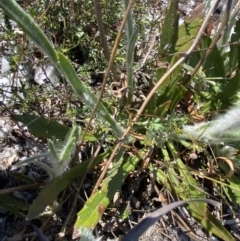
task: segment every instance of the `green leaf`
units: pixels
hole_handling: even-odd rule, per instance
[[[135,83],[133,77],[133,72],[134,54],[134,50],[135,44],[137,40],[138,32],[139,31],[135,30],[134,31],[131,37],[128,41],[129,41],[127,51],[127,68],[128,86],[128,103],[129,105],[132,101],[135,89]]]
[[[55,121],[45,119],[44,117],[41,117],[27,114],[19,115],[12,114],[11,117],[12,120],[21,122],[25,124],[29,129],[34,136],[41,138],[51,138],[54,136],[58,139],[63,139],[66,135],[68,132],[70,128],[66,126],[62,125]]]
[[[165,89],[164,93],[158,98],[157,102],[157,106],[161,105],[169,101],[171,101],[171,104],[169,108],[169,112],[172,112],[176,106],[182,98],[186,91],[186,88],[181,85],[179,86],[176,81],[173,83]],[[156,108],[155,110],[157,113],[158,109],[158,108]]]
[[[64,139],[70,129],[70,127],[63,125],[62,125],[55,121],[49,120],[43,117],[26,114],[18,115],[12,114],[11,117],[12,120],[21,122],[27,126],[33,135],[39,138],[47,138],[51,139],[54,135],[57,139]],[[99,140],[94,135],[89,132],[87,132],[83,140],[93,142]]]
[[[84,207],[78,214],[77,220],[74,226],[74,231],[81,227],[90,228],[94,228],[112,199],[116,191],[120,189],[125,179],[128,175],[135,167],[139,160],[139,157],[129,157],[126,162],[123,166],[118,166],[122,163],[115,163],[113,169],[103,182],[101,186],[101,190],[97,191],[86,203]],[[72,238],[77,238],[76,236]]]
[[[217,47],[214,47],[209,55],[205,61],[203,65],[203,70],[207,78],[214,78],[219,77],[224,78],[226,77],[225,72],[224,59],[220,51]],[[200,51],[203,55],[205,51],[206,52],[210,45],[212,40],[209,37],[205,36],[202,39],[201,44],[201,48],[205,50]],[[223,81],[222,79],[219,81]]]
[[[178,158],[177,160],[178,170],[180,171],[180,175],[182,180],[181,184],[178,179],[176,184],[176,182],[173,184],[178,186],[171,187],[173,188],[177,191],[177,195],[181,197],[182,200],[191,198],[206,198],[205,194],[203,192],[199,186],[198,182],[193,178],[188,169],[186,165]],[[196,218],[199,222],[202,218],[202,216],[207,210],[206,203],[202,203],[198,202],[200,203],[190,203],[188,208],[195,219]],[[177,176],[175,170],[173,175],[176,177]]]
[[[127,68],[128,86],[128,103],[129,105],[132,101],[133,96],[135,89],[135,83],[133,79],[133,72],[134,52],[134,47],[137,39],[138,33],[138,32],[134,27],[132,14],[130,11],[127,18],[126,26],[127,42],[127,47],[126,56],[127,62],[126,64]],[[127,7],[128,6],[129,0],[123,0],[125,11]]]
[[[83,141],[85,141],[88,142],[86,141],[91,142],[95,142],[99,140],[96,136],[89,132],[87,132],[84,136]],[[84,131],[83,131],[80,139],[81,139],[83,134],[84,134]]]
[[[159,52],[160,56],[164,58],[165,55],[166,57],[166,54],[171,54],[175,52],[175,48],[178,38],[179,15],[178,12],[178,0],[171,0],[168,4],[168,8],[166,12],[164,21],[162,29],[161,39],[160,43]],[[170,61],[172,57],[171,55],[170,57],[166,58],[166,60]]]
[[[236,24],[235,30],[231,37],[230,47],[229,58],[229,76],[232,76],[232,73],[236,70],[237,64],[239,70],[240,63],[240,59],[239,55],[240,53],[239,44],[236,44],[239,41],[240,37],[240,19],[239,19]],[[233,44],[234,42],[235,44]]]
[[[30,209],[27,215],[27,220],[31,220],[37,217],[43,213],[46,207],[54,202],[61,191],[63,191],[69,184],[71,182],[78,178],[82,178],[81,177],[84,173],[88,165],[90,160],[82,163],[72,168],[67,172],[62,175],[63,176],[58,177],[44,187],[35,200]],[[100,162],[110,154],[108,153],[104,153],[96,157],[91,166],[92,169],[96,164]]]
[[[35,182],[36,181],[31,178],[23,174],[19,173],[13,173],[12,176],[16,179],[21,180],[19,181],[23,181],[29,184],[34,184]]]
[[[201,224],[208,232],[213,234],[221,239],[225,241],[235,241],[235,237],[234,239],[232,236],[226,229],[219,220],[215,217],[208,211],[204,214],[203,215],[201,220],[198,220]]]
[[[165,115],[168,111],[171,105],[172,101],[170,100],[169,100],[164,103],[160,105],[154,110],[154,114],[159,117],[164,117]]]
[[[236,206],[238,206],[240,202],[240,181],[238,177],[234,176],[230,178],[231,179],[227,181],[229,185],[229,188],[228,186],[224,186],[222,187],[226,195],[230,201],[232,203]]]
[[[222,187],[226,195],[232,204],[233,203],[236,207],[239,205],[240,201],[240,182],[239,178],[235,175],[234,175],[229,179],[225,180],[226,183],[228,183],[228,185],[222,185]],[[229,168],[227,167],[225,163],[221,163],[220,161],[219,166],[225,171],[223,172],[227,173],[229,172]],[[236,163],[236,160],[233,159],[232,161],[235,163]]]
[[[0,195],[0,206],[4,207],[7,210],[11,213],[12,213],[18,217],[23,218],[25,218],[25,215],[19,210],[26,211],[29,209],[29,206],[22,202],[20,202],[12,198],[7,195],[3,194],[4,195]]]
[[[176,45],[176,49],[178,50],[179,55],[181,55],[183,54],[189,49],[193,42],[195,37],[196,37],[199,30],[201,26],[202,22],[204,18],[204,12],[197,8],[191,13],[192,14],[185,17],[184,23],[179,26],[179,34],[178,32],[179,37]]]
[[[226,47],[225,48],[221,48],[222,52],[226,51],[227,46],[226,45],[228,45],[230,37],[231,37],[233,27],[236,25],[236,21],[238,20],[238,17],[237,17],[239,13],[239,6],[235,5],[232,1],[231,4],[229,1],[230,5],[231,5],[229,10],[226,11],[229,11],[229,15],[231,15],[227,22],[227,23],[223,32],[219,40],[218,41],[217,45],[222,47],[223,46],[225,45]]]

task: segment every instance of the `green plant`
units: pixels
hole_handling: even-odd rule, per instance
[[[123,185],[127,177],[137,169],[142,171],[140,163],[147,163],[144,171],[153,175],[157,182],[171,193],[174,199],[203,199],[207,196],[194,176],[197,172],[191,169],[181,152],[184,147],[186,153],[194,152],[196,147],[209,155],[200,142],[215,143],[221,138],[228,141],[239,140],[236,131],[237,120],[230,125],[229,119],[236,114],[234,109],[214,121],[190,127],[185,125],[191,118],[191,113],[186,113],[183,101],[190,91],[195,94],[194,99],[204,104],[198,108],[186,101],[196,113],[207,114],[212,110],[228,107],[235,102],[239,94],[239,65],[237,40],[240,34],[240,21],[236,21],[235,32],[223,31],[225,39],[230,39],[230,50],[221,51],[221,46],[215,45],[219,33],[212,37],[202,35],[217,2],[212,5],[203,22],[201,16],[195,19],[187,18],[184,26],[178,26],[178,0],[173,0],[169,3],[161,29],[161,40],[157,47],[158,51],[156,58],[171,67],[167,68],[161,66],[151,66],[152,59],[145,66],[146,58],[135,65],[137,36],[137,26],[142,26],[131,1],[124,1],[123,13],[125,12],[118,34],[111,34],[112,29],[101,32],[102,20],[106,21],[107,16],[101,16],[101,10],[95,7],[101,39],[101,44],[90,34],[85,37],[86,29],[93,21],[91,17],[93,9],[87,2],[85,11],[86,20],[81,27],[72,26],[69,20],[64,22],[65,26],[55,25],[52,16],[48,18],[43,14],[37,19],[49,38],[43,32],[30,16],[12,0],[1,0],[0,6],[23,30],[26,35],[40,48],[65,78],[79,99],[84,103],[84,125],[80,128],[75,124],[72,128],[42,117],[27,114],[19,115],[12,115],[12,119],[26,123],[34,136],[41,138],[49,138],[49,153],[41,155],[51,158],[50,166],[37,161],[48,173],[53,180],[45,185],[30,207],[24,207],[29,212],[25,215],[8,207],[11,212],[29,220],[40,217],[47,206],[52,204],[63,190],[74,180],[82,178],[107,157],[107,161],[103,163],[104,168],[95,184],[90,197],[81,207],[74,225],[73,238],[79,238],[82,229],[93,229],[104,215],[114,195]],[[234,240],[232,236],[208,209],[206,204],[195,202],[188,205],[189,212],[201,224],[203,228],[224,240]],[[99,72],[108,64],[99,95],[97,88],[93,90],[88,86],[91,68],[90,64],[80,64],[76,58],[72,58],[73,65],[64,54],[73,57],[79,43],[86,46],[85,53],[95,71]],[[99,141],[99,149],[104,146],[104,152],[99,154],[98,150],[85,162],[71,166],[70,161],[76,162],[75,151],[84,141],[88,143]],[[110,69],[114,76],[118,70],[123,59],[127,68],[126,86],[121,86],[115,90],[107,85]],[[223,188],[229,199],[235,205],[239,199],[239,187],[233,185],[235,179],[230,179],[228,185],[225,181],[211,180]],[[147,66],[152,68],[142,84],[135,81],[135,72],[139,72],[141,76],[146,76],[143,69]],[[61,13],[60,19],[65,20],[65,9],[63,5],[58,5],[56,1],[51,11]],[[60,30],[69,36],[53,44],[49,39],[55,36]],[[111,55],[106,53],[112,43],[105,42],[107,34],[116,38]],[[161,160],[165,168],[156,169],[150,159]],[[221,23],[226,23],[232,8],[229,7]],[[216,126],[222,127],[224,121],[226,127],[220,135],[216,131]],[[72,209],[61,231],[64,235],[68,220],[72,214]],[[23,161],[19,164],[31,163],[39,155]],[[80,180],[76,189],[78,194],[84,181]],[[119,18],[119,14],[115,13],[108,18],[111,24],[115,15]],[[227,168],[223,165],[218,168],[225,174]],[[121,35],[126,22],[126,38]],[[77,200],[77,193],[73,199],[73,207],[75,207]],[[78,19],[79,7],[72,18]],[[76,4],[68,2],[73,11]],[[102,44],[105,55],[99,53]],[[235,193],[230,193],[230,187],[234,187]],[[109,10],[107,2],[102,5]],[[201,131],[209,126],[207,133]],[[201,168],[207,163],[202,160]],[[67,114],[77,113],[66,110]],[[194,140],[194,145],[186,139]],[[30,9],[33,17],[36,13]],[[47,29],[47,20],[51,23]],[[196,37],[192,43],[192,36]],[[118,61],[114,63],[114,56]],[[67,166],[69,171],[64,172]],[[44,199],[47,194],[49,199]],[[71,41],[77,44],[71,45]],[[112,168],[108,168],[112,162]]]

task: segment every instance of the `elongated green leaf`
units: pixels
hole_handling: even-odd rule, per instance
[[[128,85],[128,104],[130,104],[132,102],[133,96],[135,89],[135,83],[133,77],[133,72],[134,54],[134,47],[137,40],[138,32],[139,31],[135,30],[134,31],[131,37],[128,41],[129,41],[127,51],[127,67]]]
[[[12,213],[18,217],[23,218],[25,218],[25,215],[19,210],[25,211],[29,209],[29,208],[25,203],[21,202],[18,201],[12,198],[7,195],[3,194],[4,195],[0,195],[0,206],[4,207],[7,210],[11,213]]]
[[[104,207],[104,209],[107,207],[111,200],[111,196],[115,189],[108,189],[108,185],[111,184],[111,179],[118,174],[117,173],[119,168],[121,168],[122,162],[123,161],[122,157],[124,152],[124,148],[121,148],[116,157],[116,161],[114,163],[113,167],[110,171],[107,176],[103,181],[104,184],[101,185],[102,188],[91,197],[87,202],[83,208],[78,214],[78,218],[75,224],[75,228],[78,229],[81,227],[89,228],[93,228],[97,223],[100,219],[103,213],[99,212],[100,207]],[[109,191],[111,195],[107,195],[108,191]],[[118,183],[122,184],[121,183],[118,179]],[[115,184],[116,186],[116,181]]]
[[[172,112],[178,103],[182,98],[186,91],[186,89],[184,86],[177,84],[177,83],[176,79],[172,84],[165,89],[164,93],[160,96],[159,97],[157,101],[157,105],[155,106],[159,106],[169,101],[171,101],[170,106],[168,111],[171,112]],[[154,110],[157,112],[158,107]]]
[[[231,37],[231,42],[232,44],[230,44],[229,61],[229,75],[231,76],[234,71],[236,69],[237,63],[239,66],[240,60],[239,56],[240,52],[239,44],[237,44],[237,43],[240,38],[240,19],[239,19],[236,24],[235,30]],[[236,44],[233,44],[234,42]]]
[[[177,51],[176,55],[173,55],[173,57],[171,61],[171,65],[178,61],[179,58],[184,55],[187,50],[189,49],[193,42],[201,26],[202,22],[204,18],[204,12],[200,3],[193,11],[190,15],[189,15],[184,18],[184,22],[178,27],[178,37],[177,42],[175,47]],[[194,52],[189,57],[187,61],[192,67],[195,67],[197,63],[198,63],[200,59],[200,55],[199,52]],[[178,66],[172,74],[165,82],[166,83],[170,82],[169,78],[173,81],[181,76],[181,71],[182,67]],[[184,85],[185,81],[188,82],[188,77],[186,81],[182,79],[180,83]],[[167,46],[167,41],[165,45]]]
[[[169,178],[173,189],[175,189],[177,195],[181,197],[181,199],[198,198],[205,198],[205,195],[199,186],[198,182],[194,179],[186,166],[182,161],[180,158],[176,159],[179,172],[182,179],[181,183],[180,183],[176,173],[175,169],[171,168],[171,173]],[[206,203],[193,203],[189,204],[189,209],[194,217],[198,219],[198,220],[201,219],[202,214],[206,212]],[[167,143],[167,147],[171,150],[172,155],[176,156],[176,151],[172,143]],[[174,183],[172,183],[172,180],[174,180]]]
[[[202,9],[201,4],[199,4],[199,6],[195,8],[193,12],[184,19],[184,23],[179,26],[179,37],[176,46],[177,51],[178,49],[179,55],[185,54],[183,53],[186,52],[192,44],[201,26],[201,24],[204,18],[204,12]]]
[[[198,220],[201,224],[208,232],[213,234],[221,239],[225,241],[235,241],[235,237],[234,239],[232,236],[226,229],[219,220],[215,217],[208,211],[204,214],[203,215],[201,220]]]
[[[169,109],[171,105],[172,101],[170,100],[167,101],[160,105],[154,110],[154,114],[160,117],[164,117],[167,112]]]
[[[104,180],[101,186],[101,190],[97,191],[87,202],[82,210],[78,214],[77,220],[74,226],[74,230],[75,230],[73,238],[77,238],[80,234],[78,230],[82,227],[89,228],[94,228],[112,199],[117,190],[121,187],[125,179],[130,171],[134,170],[134,169],[139,160],[138,156],[128,159],[124,165],[120,167],[118,165],[114,165],[114,170],[112,170],[110,175]]]
[[[178,157],[177,162],[179,167],[180,175],[182,179],[182,180],[181,184],[178,179],[176,184],[176,181],[174,184],[178,186],[174,186],[175,190],[177,191],[177,195],[181,197],[182,201],[183,200],[187,198],[205,198],[205,195],[199,186],[198,182],[194,179],[185,165]],[[195,219],[196,217],[197,221],[202,220],[202,216],[207,210],[206,203],[190,203],[188,208]],[[174,170],[174,174],[176,178],[176,173]]]
[[[58,139],[64,139],[70,129],[70,127],[62,125],[55,121],[49,120],[43,117],[36,116],[27,114],[18,115],[12,114],[11,117],[12,120],[21,122],[27,126],[34,136],[41,138],[52,138],[53,136],[57,138]],[[84,141],[88,141],[93,142],[98,140],[94,135],[88,132],[87,132],[85,136],[84,137]]]
[[[238,19],[239,10],[240,10],[239,6],[234,4],[234,1],[231,1],[230,4],[230,8],[227,10],[227,6],[225,10],[226,11],[228,11],[229,15],[229,18],[226,25],[224,30],[219,40],[218,41],[218,46],[222,46],[227,45],[231,36],[231,34],[232,30]],[[222,52],[223,54],[226,48],[220,48],[222,49]],[[233,10],[234,7],[234,12]]]
[[[160,56],[166,60],[170,61],[172,57],[173,56],[168,57],[164,57],[168,54],[171,54],[175,52],[175,48],[178,38],[179,15],[178,12],[178,0],[170,0],[166,13],[162,29],[161,39],[160,43],[159,52]]]
[[[126,35],[127,33],[127,39],[130,40],[132,35],[134,32],[133,18],[132,15],[131,10],[128,15],[127,21],[126,23],[127,31]],[[129,3],[129,0],[123,0],[124,10],[126,10]]]
[[[233,203],[237,207],[240,202],[240,182],[239,178],[235,175],[233,175],[230,179],[224,180],[230,185],[228,186],[223,185],[222,187],[226,195],[232,204]],[[224,173],[228,173],[229,172],[229,168],[227,167],[225,163],[221,163],[220,161],[219,166],[226,172]],[[235,162],[240,161],[238,160],[233,160],[235,159],[231,160]]]
[[[126,54],[127,52],[127,58],[126,56],[127,61],[126,66],[127,66],[128,86],[128,103],[129,105],[132,101],[133,95],[135,88],[135,83],[133,80],[133,70],[134,52],[134,48],[137,38],[138,31],[135,29],[134,28],[132,13],[130,12],[127,19],[126,26],[127,32],[126,30],[127,36],[127,49]],[[127,7],[128,6],[129,0],[123,0],[125,11]]]
[[[172,192],[174,193],[183,200],[189,198],[205,198],[205,194],[201,189],[197,181],[193,178],[186,165],[182,162],[180,158],[176,158],[179,174],[180,172],[181,181],[177,176],[176,169],[170,168],[170,174],[168,170],[169,179],[171,186]],[[189,203],[188,209],[191,213],[194,218],[201,223],[202,227],[206,229],[210,233],[212,233],[217,236],[227,241],[234,240],[230,234],[218,220],[207,211],[206,203]],[[168,148],[171,152],[173,156],[176,156],[176,151],[172,143],[167,143]]]
[[[12,175],[16,180],[20,180],[22,183],[23,181],[26,182],[28,184],[34,184],[36,181],[29,177],[23,174],[19,173],[13,173]]]
[[[69,184],[71,182],[78,178],[82,178],[81,177],[84,173],[88,165],[89,161],[86,161],[74,167],[69,171],[63,174],[62,176],[58,177],[44,187],[35,200],[30,209],[27,215],[27,220],[31,220],[39,216],[44,211],[47,206],[52,204],[62,190],[64,190]],[[104,159],[109,153],[104,153],[96,157],[91,166],[91,168]]]
[[[54,136],[58,139],[63,139],[66,135],[68,132],[70,128],[66,126],[62,125],[55,121],[49,120],[42,117],[26,114],[20,115],[16,115],[12,114],[11,117],[12,120],[21,122],[25,124],[27,126],[34,136],[41,138],[51,138]]]
[[[216,47],[214,48],[213,48],[211,52],[207,58],[203,65],[203,70],[207,78],[214,78],[219,77],[224,78],[226,77],[225,73],[224,60],[223,56],[221,54],[220,50]],[[211,38],[204,36],[201,42],[201,48],[205,50],[202,50],[202,53],[206,52],[211,43]]]

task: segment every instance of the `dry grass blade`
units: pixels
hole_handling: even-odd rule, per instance
[[[128,15],[131,10],[131,7],[134,1],[135,0],[130,0],[123,19],[114,44],[108,65],[108,67],[104,76],[104,80],[103,81],[101,90],[96,104],[92,112],[87,125],[83,134],[82,139],[83,139],[87,131],[90,126],[92,120],[99,106],[105,90],[105,86],[107,82],[107,81],[110,71],[112,68],[114,60],[121,37],[122,33],[126,23]]]
[[[101,6],[99,1],[98,0],[94,0],[94,4],[96,17],[100,34],[101,40],[105,55],[107,60],[110,61],[110,52],[108,44],[105,33],[102,19]],[[119,79],[118,75],[113,62],[111,69],[112,67],[112,71],[115,81],[118,81]]]

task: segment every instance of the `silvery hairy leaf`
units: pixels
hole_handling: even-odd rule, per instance
[[[187,125],[183,127],[183,135],[179,136],[188,139],[198,140],[210,144],[219,144],[223,142],[235,142],[240,140],[240,103],[237,103],[234,107],[227,111],[225,114],[221,115],[216,119],[212,121],[205,123],[200,123],[193,125]]]

